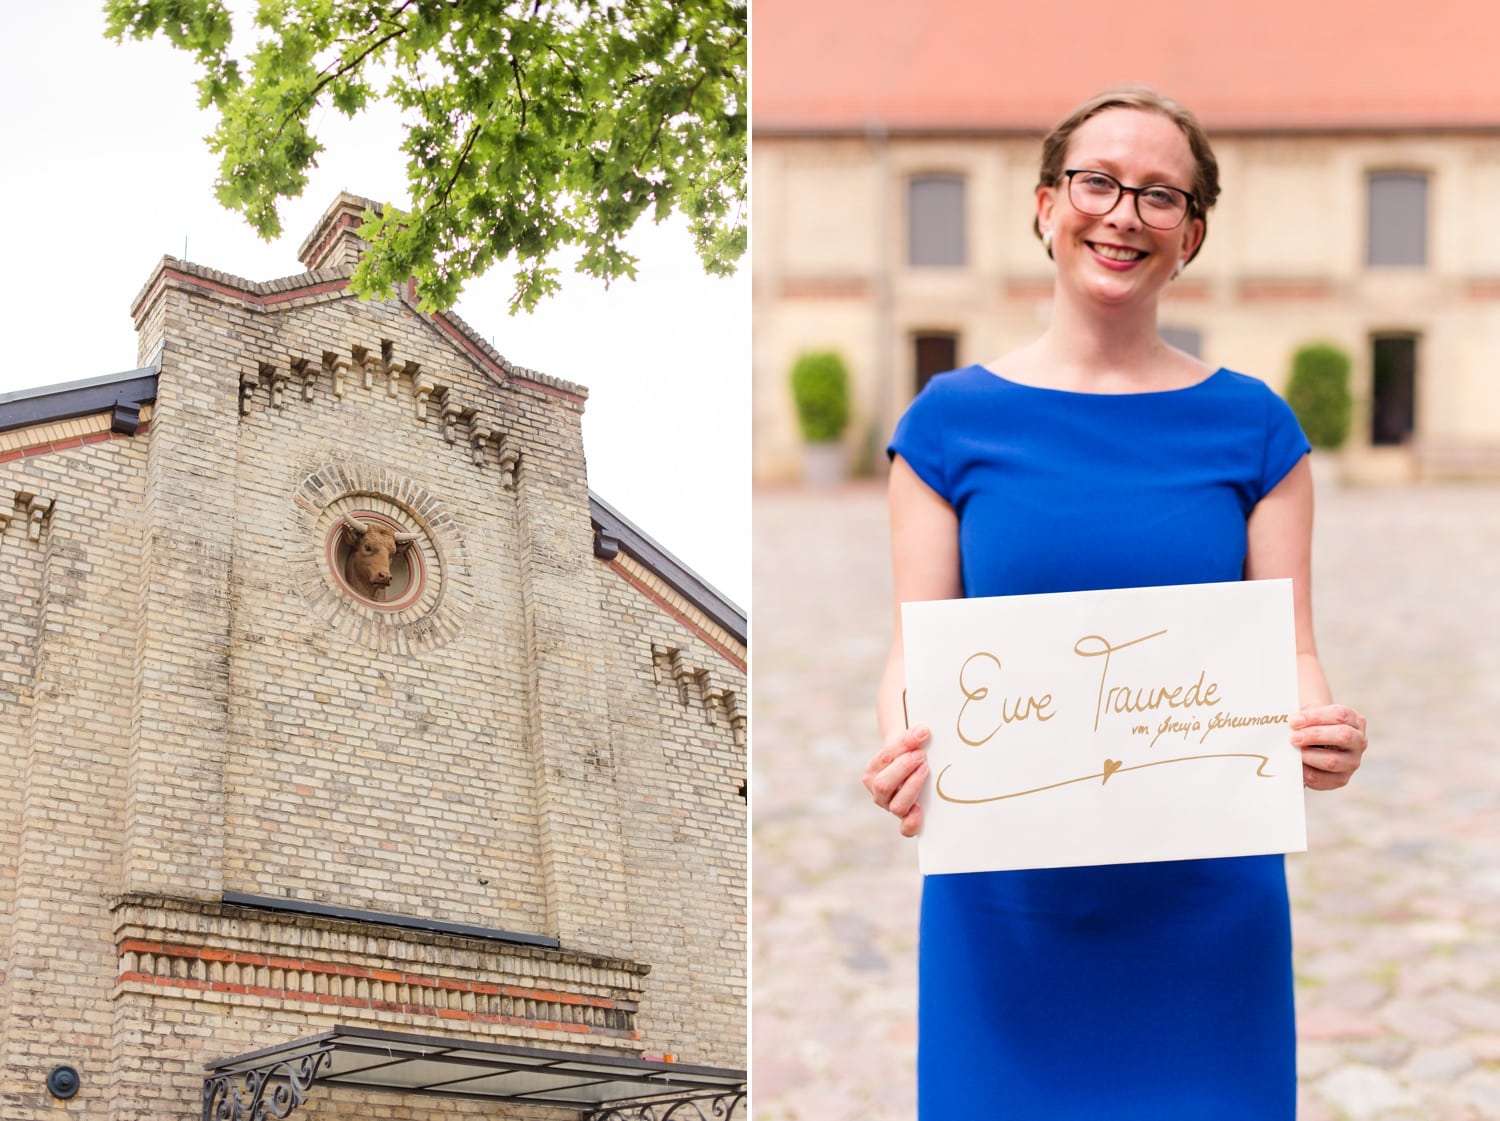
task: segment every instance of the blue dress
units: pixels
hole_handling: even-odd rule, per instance
[[[918,1115],[926,1121],[974,1117],[1015,1121],[1293,1121],[1297,1101],[1289,912],[1283,858],[1279,856],[932,876],[924,879],[919,959]],[[1097,395],[1020,386],[977,366],[934,377],[900,420],[889,448],[954,508],[958,518],[964,595],[985,596],[1236,580],[1243,577],[1248,514],[1309,449],[1292,412],[1263,382],[1222,368],[1192,388],[1143,394]]]

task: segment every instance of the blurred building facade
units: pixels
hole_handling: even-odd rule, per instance
[[[745,616],[587,488],[581,434],[584,388],[507,362],[454,316],[423,314],[408,294],[368,304],[348,292],[366,200],[341,195],[302,248],[305,273],[261,284],[167,257],[135,301],[141,369],[0,397],[0,635],[0,1106],[7,1121],[87,1117],[235,1121],[299,1113],[324,1118],[646,1118],[680,1102],[679,1115],[743,1116],[746,1014]],[[383,592],[364,581],[354,558],[385,527],[391,543]]]
[[[852,459],[876,466],[896,417],[931,373],[999,355],[1036,337],[1050,313],[1052,268],[1031,227],[1042,134],[1076,103],[1108,86],[1142,82],[1192,108],[1213,138],[1224,188],[1201,253],[1164,297],[1160,322],[1168,340],[1206,359],[1284,386],[1294,350],[1311,342],[1335,343],[1353,359],[1354,428],[1340,461],[1346,477],[1369,481],[1500,473],[1500,235],[1488,209],[1500,195],[1500,88],[1473,80],[1500,45],[1496,19],[1468,0],[1450,0],[1372,22],[1344,3],[1300,7],[1280,0],[1229,17],[1181,2],[1133,12],[1094,0],[1016,15],[1009,9],[939,0],[910,11],[831,0],[810,7],[769,0],[757,4],[754,124],[755,459],[761,481],[797,477],[800,449],[787,374],[800,351],[830,349],[842,352],[853,373],[854,418],[845,439]]]

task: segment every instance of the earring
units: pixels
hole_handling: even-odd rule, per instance
[[[1052,231],[1049,229],[1042,232],[1041,239],[1044,249],[1050,256],[1053,237]]]
[[[1175,281],[1177,279],[1181,276],[1184,268],[1184,263],[1180,258],[1175,265],[1172,273],[1170,279]]]

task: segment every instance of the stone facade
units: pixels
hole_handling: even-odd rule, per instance
[[[1312,342],[1332,342],[1350,354],[1356,411],[1342,470],[1359,481],[1500,475],[1500,383],[1490,375],[1500,357],[1500,236],[1473,220],[1500,186],[1500,141],[1490,104],[1491,127],[1318,129],[1277,124],[1210,131],[1221,167],[1224,195],[1211,213],[1206,245],[1161,302],[1160,323],[1175,343],[1190,339],[1200,355],[1283,387],[1295,349]],[[1032,231],[1041,130],[999,127],[947,128],[937,116],[896,129],[855,129],[811,120],[797,127],[758,118],[754,140],[754,458],[758,480],[794,479],[800,472],[800,446],[789,389],[789,371],[801,350],[838,349],[849,364],[854,384],[854,418],[846,437],[851,452],[877,466],[895,421],[915,393],[918,348],[925,337],[951,344],[956,365],[985,361],[1034,340],[1050,315],[1053,268]],[[1426,184],[1419,264],[1371,264],[1371,178],[1387,173],[1410,175]],[[933,175],[962,183],[962,262],[941,266],[911,263],[910,192],[915,181]],[[1407,388],[1384,402],[1376,368],[1390,342],[1410,354]],[[1397,436],[1373,420],[1384,409],[1396,410]],[[1082,93],[1060,99],[1053,120]],[[1258,106],[1254,90],[1240,101]]]
[[[260,284],[165,258],[135,302],[143,370],[0,403],[0,626],[7,646],[0,685],[0,1116],[17,1121],[82,1115],[120,1120],[198,1117],[204,1064],[347,1024],[735,1068],[745,1057],[745,620],[587,491],[580,427],[586,390],[506,362],[454,317],[421,314],[409,297],[365,304],[345,291],[364,201],[342,196],[303,248],[308,273]],[[390,602],[363,600],[339,582],[342,514],[385,519],[417,538]],[[301,1110],[313,1117],[573,1116],[537,1106],[486,1106],[324,1087]],[[43,1083],[60,1062],[79,1070],[80,1093],[61,1101]],[[124,384],[154,386],[147,400],[98,403]]]

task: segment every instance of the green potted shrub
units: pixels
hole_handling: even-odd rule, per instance
[[[1349,386],[1351,362],[1346,352],[1332,344],[1316,343],[1303,346],[1294,353],[1286,398],[1313,448],[1335,450],[1343,445],[1351,429],[1353,404]]]
[[[845,450],[841,441],[850,419],[850,394],[848,368],[840,355],[832,351],[803,352],[797,359],[791,373],[791,388],[799,426],[804,442],[804,477],[809,483],[825,484],[841,480],[847,473]]]

